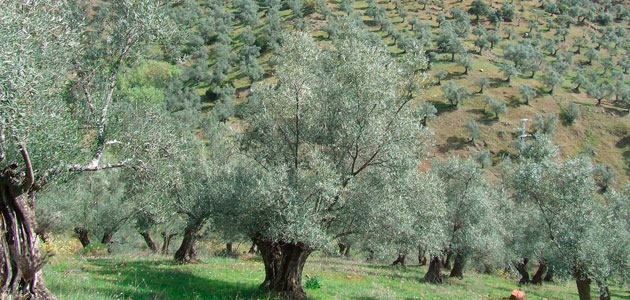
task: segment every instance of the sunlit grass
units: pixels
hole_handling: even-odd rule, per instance
[[[159,257],[139,258],[94,258],[60,257],[52,259],[50,264],[44,268],[46,284],[60,299],[197,299],[272,299],[271,295],[257,288],[264,278],[263,265],[259,258],[252,257],[248,259],[208,258],[197,264],[175,265],[171,259]],[[552,283],[541,286],[518,286],[516,278],[508,278],[501,275],[487,275],[468,272],[463,280],[448,278],[442,286],[422,282],[422,277],[426,270],[425,266],[411,266],[406,268],[366,263],[360,260],[345,260],[337,258],[314,257],[308,260],[304,273],[318,278],[322,288],[306,290],[311,299],[501,299],[509,296],[513,289],[519,288],[527,292],[527,299],[577,299],[576,289],[573,282]],[[617,299],[629,299],[627,293],[618,288],[612,290]],[[597,287],[593,284],[593,298],[597,297]]]

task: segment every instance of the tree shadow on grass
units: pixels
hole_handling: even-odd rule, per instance
[[[439,151],[442,153],[446,153],[452,150],[459,150],[463,149],[468,142],[469,140],[465,138],[455,136],[451,136],[447,138],[446,143],[439,146]]]
[[[492,88],[497,88],[508,85],[510,83],[502,78],[490,78],[490,82],[489,87]]]
[[[614,145],[618,148],[624,148],[629,146],[630,144],[630,136],[626,136],[622,138]]]
[[[525,103],[520,101],[520,98],[515,96],[516,95],[510,95],[506,97],[508,107],[515,108],[517,108],[521,106],[521,105],[525,105]]]
[[[89,260],[89,264],[99,267],[94,273],[104,277],[116,287],[105,291],[111,294],[121,294],[127,297],[140,300],[167,299],[239,299],[266,298],[270,297],[268,292],[260,290],[256,284],[238,283],[200,277],[189,272],[175,267],[174,261],[127,261],[123,263],[108,259]],[[213,269],[209,264],[208,269]]]
[[[440,101],[430,101],[430,102],[437,110],[437,111],[436,115],[440,116],[439,115],[445,112],[451,112],[456,110],[457,108],[453,106],[448,103]]]
[[[630,299],[630,291],[613,291],[615,290],[611,291],[611,299]]]

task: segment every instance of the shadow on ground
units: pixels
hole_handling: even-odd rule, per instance
[[[241,284],[200,277],[183,270],[179,270],[173,262],[167,261],[129,261],[122,263],[118,261],[107,259],[92,259],[87,262],[98,269],[94,273],[102,276],[116,286],[115,290],[108,288],[107,292],[114,294],[121,294],[132,299],[142,300],[165,299],[244,299],[269,298],[269,293],[259,290],[256,285],[248,284]]]

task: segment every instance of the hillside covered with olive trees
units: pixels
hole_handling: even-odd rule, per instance
[[[624,1],[564,0],[366,0],[37,0],[0,1],[0,177],[0,299],[524,299],[627,299],[630,257],[630,34],[630,5]]]

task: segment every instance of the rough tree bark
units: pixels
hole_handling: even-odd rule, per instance
[[[583,279],[579,277],[576,277],[576,283],[578,291],[579,300],[591,300],[590,287],[591,280],[589,279]]]
[[[523,260],[522,261],[517,263],[516,266],[517,271],[520,273],[521,277],[519,284],[529,283],[530,281],[530,277],[528,272],[527,269],[528,258],[523,258]]]
[[[437,256],[432,256],[427,273],[425,274],[424,279],[425,282],[436,283],[442,283],[443,281],[440,273],[441,269],[440,267],[441,263],[439,257]]]
[[[553,282],[553,275],[554,273],[553,266],[549,266],[546,274],[543,280],[547,282]]]
[[[162,232],[161,234],[163,238],[163,242],[161,250],[161,254],[164,255],[168,255],[169,253],[170,242],[172,238],[179,234],[177,233],[173,233],[167,234],[166,232]]]
[[[140,232],[140,233],[144,239],[148,247],[153,253],[157,253],[158,251],[158,249],[149,232]]]
[[[84,248],[88,246],[90,243],[89,237],[88,234],[89,233],[88,230],[80,227],[75,227],[74,230],[80,242]]]
[[[350,255],[350,244],[341,242],[338,242],[339,252],[339,254],[345,256],[345,257],[349,257]]]
[[[340,255],[343,255],[346,250],[347,246],[346,244],[342,242],[338,242],[339,252]]]
[[[108,253],[112,253],[112,250],[110,246],[113,236],[114,232],[105,232],[102,237],[101,242],[101,243],[107,247],[107,251]]]
[[[465,265],[465,258],[463,254],[458,251],[455,255],[454,260],[453,267],[449,276],[452,277],[456,277],[460,279],[463,279],[463,272]]]
[[[281,251],[279,246],[273,242],[265,241],[258,239],[253,239],[253,240],[261,254],[263,261],[265,269],[265,278],[263,282],[260,286],[261,289],[269,289],[273,279],[279,271]]]
[[[302,243],[285,243],[280,245],[281,253],[281,262],[279,272],[273,280],[272,280],[270,288],[272,292],[286,299],[302,299],[306,298],[306,293],[303,288],[302,283],[302,274],[303,268],[308,257],[312,252],[312,250]]]
[[[34,209],[34,192],[30,190],[34,183],[27,152],[23,149],[27,170],[26,174],[22,172],[14,172],[17,168],[18,164],[13,164],[8,168],[0,172],[0,292],[1,298],[14,299],[22,299],[51,300],[56,298],[47,290],[43,282],[41,269],[46,262],[46,257],[41,255],[39,241],[35,232],[37,226]]]
[[[539,266],[536,272],[532,278],[531,283],[534,284],[541,285],[543,281],[543,276],[546,272],[547,271],[547,267],[546,264],[542,263],[539,263]]]
[[[306,294],[302,286],[302,273],[304,265],[308,257],[313,251],[302,243],[296,243],[272,242],[259,239],[254,239],[262,255],[265,267],[265,281],[261,284],[260,288],[267,288],[273,293],[285,299],[302,299],[306,298]]]
[[[189,263],[195,260],[196,255],[195,248],[196,236],[200,226],[199,224],[194,224],[186,227],[184,231],[184,236],[181,244],[179,248],[176,252],[174,256],[176,263],[183,264]]]
[[[392,262],[392,265],[396,265],[399,264],[404,267],[406,267],[406,255],[404,254],[399,254],[399,255],[396,260]]]
[[[113,237],[113,232],[107,232],[103,234],[101,241],[101,243],[105,245],[109,245],[110,244]]]

